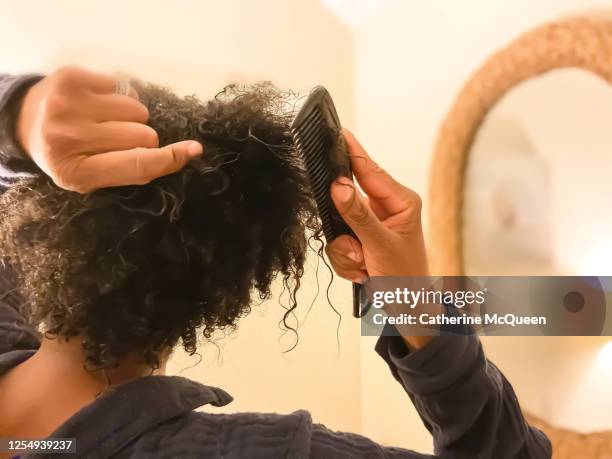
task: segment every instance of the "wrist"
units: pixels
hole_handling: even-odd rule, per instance
[[[408,349],[416,350],[421,348],[427,345],[436,335],[411,336],[404,332],[409,331],[405,329],[403,334],[401,328],[402,327],[396,327],[406,345]],[[443,311],[443,307],[441,305],[437,305],[433,311],[433,315],[441,315]]]
[[[21,152],[21,156],[27,158],[31,157],[28,147],[27,139],[29,127],[28,117],[28,113],[25,107],[34,85],[31,85],[25,89],[11,101],[12,107],[11,105],[12,118],[14,123],[13,128],[13,137],[16,147]]]
[[[3,139],[3,150],[6,156],[18,160],[29,159],[29,154],[24,146],[21,132],[21,123],[22,107],[27,95],[31,89],[43,77],[36,75],[26,75],[28,76],[17,77],[9,83],[11,85],[4,95],[5,99],[4,103],[0,107],[0,122],[2,123]]]

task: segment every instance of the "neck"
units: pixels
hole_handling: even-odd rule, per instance
[[[154,370],[134,354],[129,355],[122,359],[116,367],[101,369],[91,369],[87,367],[82,347],[83,337],[76,337],[69,340],[57,338],[51,339],[45,338],[36,354],[31,358],[32,364],[37,364],[42,368],[59,375],[65,380],[77,380],[102,389],[118,385],[140,377],[152,375],[164,375],[167,355],[161,356],[161,367]]]
[[[0,420],[0,436],[15,436],[39,438],[49,435],[75,413],[92,402],[100,395],[110,388],[143,376],[164,374],[168,353],[161,357],[162,364],[159,369],[153,370],[134,355],[126,357],[114,368],[99,370],[86,369],[82,346],[82,338],[77,337],[67,340],[58,338],[44,339],[38,351],[29,359],[0,378],[0,411],[6,414]]]

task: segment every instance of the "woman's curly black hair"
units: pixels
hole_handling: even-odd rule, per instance
[[[291,303],[283,321],[296,305],[295,295],[300,283],[310,236],[320,238],[321,230],[305,173],[289,133],[290,114],[285,110],[286,96],[268,83],[245,88],[230,86],[208,103],[193,97],[180,98],[164,88],[144,84],[138,93],[150,112],[149,124],[158,132],[161,145],[188,139],[201,140],[205,153],[179,172],[144,185],[102,189],[85,196],[59,188],[44,176],[23,180],[1,197],[0,249],[16,269],[24,298],[24,313],[33,324],[42,324],[48,336],[68,338],[81,335],[87,364],[96,368],[114,366],[124,357],[137,351],[152,369],[160,365],[160,353],[180,341],[188,352],[196,353],[199,332],[209,340],[217,330],[234,329],[239,318],[249,313],[254,293],[262,299],[270,298],[272,281],[279,273],[290,292]]]

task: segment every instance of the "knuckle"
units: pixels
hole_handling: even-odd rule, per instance
[[[347,271],[352,270],[358,269],[359,267],[356,263],[349,259],[345,256],[338,256],[335,261],[336,266],[338,269]]]
[[[159,137],[156,131],[152,128],[148,126],[144,126],[145,128],[142,132],[142,138],[140,143],[147,148],[157,148],[159,145]]]
[[[66,190],[73,191],[74,188],[71,182],[66,180],[61,177],[57,177],[52,174],[52,177],[55,184],[59,187]]]
[[[371,220],[371,216],[368,208],[364,204],[357,200],[353,205],[350,211],[350,216],[353,221],[360,226],[367,226]]]
[[[134,174],[138,181],[143,180],[143,177],[146,172],[147,167],[145,161],[143,161],[144,149],[138,149],[135,154],[134,167]],[[141,184],[140,182],[136,184]]]
[[[51,170],[51,176],[55,184],[59,187],[66,190],[72,191],[83,194],[88,191],[84,184],[76,181],[68,176],[57,171]]]
[[[51,151],[60,150],[66,147],[70,142],[71,138],[67,131],[54,123],[48,123],[45,125],[43,125],[42,133],[42,137],[44,142]]]
[[[94,190],[93,189],[86,185],[81,183],[73,183],[71,187],[67,188],[70,191],[77,192],[75,193],[85,194],[89,193]]]
[[[72,65],[66,65],[59,67],[54,73],[54,75],[58,78],[64,78],[69,77],[74,75],[77,70],[77,67]]]
[[[335,256],[338,251],[338,241],[339,240],[335,239],[325,245],[325,251],[328,256],[328,257]]]
[[[179,169],[186,161],[186,155],[182,152],[175,145],[167,147],[170,159],[170,163],[173,171]]]
[[[348,254],[353,250],[350,244],[346,235],[341,235],[333,240],[332,242],[326,245],[326,252],[329,257],[348,258]]]
[[[150,115],[148,108],[143,104],[142,103],[138,103],[138,105],[140,112],[139,114],[140,118],[139,120],[143,123],[147,123],[149,119]]]
[[[326,253],[334,268],[343,267],[343,258],[340,252],[336,249],[332,247],[326,247]]]
[[[412,202],[416,209],[420,212],[422,209],[423,204],[421,196],[416,193],[414,193],[414,198]]]
[[[381,176],[385,177],[389,175],[385,169],[383,168],[376,162],[370,158],[366,158],[367,167],[365,173],[364,172],[365,177],[374,176]]]
[[[48,117],[55,119],[60,117],[69,111],[70,105],[67,100],[66,97],[59,93],[53,93],[47,97],[45,102],[46,106],[46,112]]]
[[[152,178],[150,176],[150,169],[146,160],[145,156],[148,153],[146,149],[141,148],[137,149],[134,162],[134,174],[133,185],[145,185],[151,182]]]
[[[78,193],[83,194],[91,193],[96,189],[94,177],[83,169],[82,164],[82,159],[72,159],[72,160],[54,164],[50,166],[49,174],[56,185],[61,188]]]
[[[172,162],[175,166],[179,167],[180,166],[184,163],[184,160],[185,156],[178,153],[176,149],[177,148],[171,148]]]
[[[53,83],[56,88],[60,90],[63,90],[72,86],[79,81],[80,70],[74,66],[63,66],[54,72],[52,76]]]
[[[74,182],[74,174],[70,167],[65,166],[67,165],[61,166],[56,163],[51,163],[49,167],[48,173],[56,185],[61,188],[66,190],[75,191],[78,187]]]
[[[417,193],[405,187],[406,192],[404,197],[406,204],[412,207],[413,211],[420,213],[422,209],[423,204],[421,196]]]
[[[342,264],[339,260],[339,257],[335,256],[329,256],[328,254],[328,257],[332,268],[339,276],[342,273],[347,271],[347,267]]]

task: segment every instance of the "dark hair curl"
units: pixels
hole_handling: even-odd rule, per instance
[[[113,366],[130,353],[138,352],[151,368],[160,366],[160,353],[180,340],[187,352],[196,353],[199,330],[209,340],[217,330],[234,329],[239,318],[250,312],[253,292],[268,300],[273,279],[280,274],[292,300],[283,321],[296,306],[295,295],[302,277],[309,236],[320,237],[321,229],[303,167],[294,148],[288,128],[291,114],[286,111],[286,95],[268,83],[247,87],[230,86],[207,103],[193,97],[179,98],[164,88],[142,84],[138,93],[150,112],[149,124],[159,133],[160,145],[193,138],[203,143],[205,153],[177,173],[157,179],[146,185],[102,189],[85,196],[58,188],[46,175],[23,180],[4,193],[1,199],[0,248],[18,272],[25,316],[34,324],[42,324],[48,336],[68,338],[81,335],[87,364],[97,368]]]

